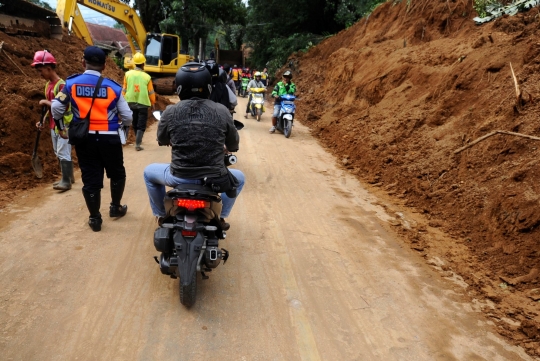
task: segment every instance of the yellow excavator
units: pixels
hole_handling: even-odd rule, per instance
[[[98,12],[114,19],[123,25],[126,30],[131,52],[124,57],[124,67],[129,69],[134,67],[132,60],[132,55],[139,51],[145,55],[146,61],[144,70],[152,76],[156,93],[166,95],[175,92],[174,81],[174,76],[179,68],[187,62],[192,61],[193,57],[180,53],[180,39],[177,35],[160,33],[147,33],[143,24],[135,10],[128,5],[117,0],[58,0],[56,12],[62,23],[63,27],[67,29],[69,33],[74,33],[80,38],[86,41],[90,45],[94,45],[91,36],[82,16],[78,4],[83,5]]]

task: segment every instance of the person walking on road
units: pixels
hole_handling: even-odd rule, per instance
[[[56,126],[50,110],[52,101],[65,86],[65,81],[58,76],[56,72],[57,61],[52,54],[46,50],[41,51],[37,51],[34,56],[32,65],[47,82],[44,89],[45,99],[39,100],[39,105],[43,107],[45,106],[49,108],[42,122],[38,122],[36,125],[41,132],[43,125],[48,119],[54,152],[59,161],[62,177],[60,181],[53,183],[53,189],[64,191],[70,190],[75,181],[73,171],[73,164],[71,156],[71,146],[68,142],[67,136],[65,130],[61,132]],[[64,125],[68,126],[72,119],[72,114],[69,109],[63,116]]]
[[[286,94],[293,95],[296,93],[296,85],[292,81],[292,72],[288,70],[284,72],[282,77],[282,81],[278,82],[274,88],[271,95],[275,99],[273,116],[272,119],[272,126],[269,131],[270,133],[274,133],[276,129],[277,119],[278,118],[281,106],[281,96]]]
[[[138,52],[133,57],[135,68],[134,70],[130,70],[125,74],[122,92],[133,113],[133,120],[132,124],[136,138],[135,149],[139,151],[144,149],[141,145],[144,133],[146,129],[149,106],[153,109],[156,101],[156,97],[150,75],[144,72],[144,66],[146,59],[142,53]]]
[[[268,71],[265,67],[261,73],[261,80],[265,87],[268,85],[268,81],[267,83],[268,77]]]
[[[101,230],[102,220],[100,211],[104,172],[110,180],[111,203],[109,209],[109,217],[123,217],[127,211],[127,205],[120,205],[126,182],[126,173],[123,163],[123,156],[122,143],[119,131],[120,125],[129,126],[132,121],[132,112],[122,94],[122,86],[110,79],[104,77],[100,74],[105,68],[106,56],[102,49],[90,45],[84,51],[82,63],[86,71],[82,74],[75,75],[68,77],[64,88],[52,102],[52,114],[57,124],[70,104],[73,112],[73,124],[82,121],[89,115],[89,129],[87,137],[75,146],[77,156],[82,175],[83,186],[82,190],[90,216],[88,223],[91,229],[96,232]]]
[[[236,90],[235,94],[237,94],[241,84],[241,69],[235,64],[232,69],[231,73],[232,75],[232,79],[235,85]]]
[[[223,206],[220,218],[220,225],[223,230],[228,230],[231,226],[224,220],[230,213],[237,197],[240,193],[244,184],[244,175],[240,170],[232,169],[228,170],[224,162],[224,145],[228,151],[237,151],[239,147],[239,136],[231,114],[225,106],[208,99],[212,90],[212,78],[210,72],[202,65],[194,63],[187,63],[177,71],[176,83],[181,101],[168,107],[163,113],[158,126],[157,135],[159,145],[172,145],[172,163],[156,163],[148,165],[143,172],[153,214],[159,224],[166,215],[164,202],[165,186],[174,187],[180,184],[204,184],[206,178],[228,178],[230,172],[238,181],[236,197],[230,197],[225,193],[221,194]]]

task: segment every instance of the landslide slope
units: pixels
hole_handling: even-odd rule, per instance
[[[540,195],[539,172],[540,142],[507,135],[496,135],[456,155],[454,151],[481,136],[496,130],[504,130],[540,136],[540,84],[540,18],[538,8],[477,27],[471,19],[476,15],[470,1],[390,1],[378,7],[369,17],[295,58],[295,79],[301,96],[297,111],[299,120],[306,124],[352,173],[404,200],[404,204],[425,215],[426,226],[404,232],[417,250],[444,248],[446,262],[468,282],[471,296],[487,299],[490,306],[485,309],[496,323],[499,331],[522,345],[532,354],[540,355],[539,279],[540,257]],[[515,91],[510,69],[511,62],[528,101],[519,112],[515,108]],[[449,236],[450,244],[438,244],[429,232],[435,228],[442,228]]]
[[[44,171],[43,179],[36,179],[31,166],[31,157],[36,136],[35,123],[39,121],[40,113],[39,100],[44,98],[45,81],[30,65],[36,50],[47,49],[54,55],[58,63],[57,72],[61,78],[65,79],[70,75],[84,72],[81,62],[83,51],[87,45],[82,39],[64,34],[63,41],[47,38],[23,36],[10,36],[0,31],[0,43],[4,42],[0,56],[0,208],[23,190],[35,187],[40,184],[49,184],[59,176],[59,169],[57,160],[52,148],[50,133],[46,131],[42,132],[38,152]],[[104,75],[122,84],[124,74],[112,59],[108,59]],[[164,110],[169,101],[165,98],[159,96],[157,108]],[[150,115],[149,124],[156,120]],[[133,140],[133,133],[129,140]]]

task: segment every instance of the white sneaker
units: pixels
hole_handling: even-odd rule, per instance
[[[270,133],[274,133],[276,129],[276,127],[274,126],[272,126],[269,131]]]

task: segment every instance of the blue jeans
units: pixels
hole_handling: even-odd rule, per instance
[[[170,171],[170,164],[166,163],[154,163],[147,166],[144,171],[144,178],[146,185],[152,211],[154,215],[164,217],[166,213],[164,205],[165,190],[165,186],[174,187],[180,184],[202,184],[201,180],[179,178],[174,176]],[[223,205],[220,218],[228,218],[236,199],[244,186],[245,178],[244,174],[240,170],[234,169],[230,169],[231,173],[238,179],[239,183],[237,191],[237,197],[233,198],[229,198],[225,193],[221,194]]]

